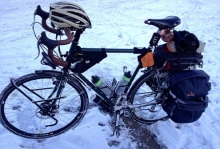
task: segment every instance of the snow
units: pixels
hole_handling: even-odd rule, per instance
[[[74,2],[83,7],[86,11],[91,19],[93,28],[85,31],[80,40],[80,47],[91,47],[98,48],[102,47],[111,48],[132,48],[136,46],[141,47],[147,46],[152,34],[157,28],[144,24],[144,20],[151,18],[163,18],[171,15],[175,15],[181,18],[181,24],[175,29],[180,30],[187,30],[196,34],[198,38],[206,43],[206,47],[203,54],[204,58],[204,66],[202,69],[208,73],[211,77],[212,89],[209,94],[209,105],[205,112],[199,120],[190,124],[177,124],[169,120],[162,122],[158,122],[152,125],[145,127],[156,136],[156,140],[164,147],[170,149],[220,149],[220,141],[219,137],[220,131],[220,97],[219,93],[220,87],[219,83],[220,77],[219,55],[220,49],[219,43],[220,41],[220,0],[214,0],[210,1],[206,0],[181,0],[177,1],[171,0],[139,0],[135,2],[127,0],[92,0],[75,0]],[[0,23],[1,32],[0,42],[1,44],[0,49],[1,53],[0,58],[0,92],[4,89],[9,82],[9,78],[17,78],[25,74],[33,72],[40,69],[51,69],[48,67],[43,66],[39,63],[40,59],[34,60],[37,54],[36,41],[30,25],[33,20],[33,13],[37,5],[41,5],[42,9],[48,11],[50,3],[55,2],[52,0],[10,0],[6,1],[0,1],[1,8]],[[88,148],[92,149],[137,148],[137,142],[133,142],[128,130],[124,130],[120,137],[112,137],[112,129],[109,124],[110,116],[102,113],[96,108],[89,109],[87,114],[82,121],[74,130],[70,130],[64,134],[59,136],[44,140],[33,140],[22,138],[12,134],[0,124],[0,149],[12,149],[29,148],[44,149],[48,148],[55,149],[63,148],[68,149],[83,149]],[[123,66],[127,66],[132,72],[137,64],[136,55],[128,54],[108,54],[108,58],[84,73],[88,78],[92,75],[97,74],[109,81],[113,78],[120,80]],[[36,31],[38,36],[43,30],[38,24]],[[50,38],[55,38],[50,33]],[[62,49],[68,50],[68,46]],[[40,21],[39,17],[35,18]]]

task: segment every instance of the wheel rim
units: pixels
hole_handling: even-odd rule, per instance
[[[7,125],[8,129],[17,134],[21,136],[33,138],[51,137],[52,136],[57,135],[62,133],[78,122],[85,114],[87,108],[83,105],[82,97],[83,91],[75,90],[72,85],[67,83],[63,91],[65,98],[60,99],[59,104],[54,114],[54,118],[58,120],[57,124],[53,126],[48,126],[55,124],[55,120],[50,116],[46,115],[41,112],[40,108],[33,104],[17,90],[18,89],[13,88],[6,94],[4,98],[7,98],[1,106],[1,112],[3,124]],[[40,79],[36,78],[27,81],[23,84],[30,89],[35,91],[39,96],[45,99],[50,95],[51,91],[54,86],[54,82],[50,77],[46,77]],[[35,101],[43,101],[39,97],[33,94],[29,91],[23,87],[18,86]],[[48,88],[44,90],[39,90],[42,88]],[[39,106],[41,104],[44,102],[39,102]],[[23,82],[19,83],[22,84]]]

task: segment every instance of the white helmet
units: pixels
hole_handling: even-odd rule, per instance
[[[92,26],[89,18],[85,11],[78,5],[73,3],[67,2],[56,2],[58,3],[54,3],[50,4],[50,8],[49,17],[52,23],[58,27],[62,28],[66,28],[71,27],[75,29],[79,29],[92,28]]]

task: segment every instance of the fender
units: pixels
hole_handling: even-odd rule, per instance
[[[55,76],[61,76],[62,74],[62,72],[53,70],[35,70],[35,74],[38,75],[40,75],[45,74],[43,75],[47,74],[51,74],[49,75],[53,74]]]

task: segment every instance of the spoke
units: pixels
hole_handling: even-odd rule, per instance
[[[134,101],[142,100],[143,99],[151,96],[155,94],[153,93],[148,95],[144,95],[138,96],[138,95],[134,97]],[[153,100],[154,100],[154,99],[153,98]]]
[[[25,125],[24,124],[23,130],[28,131],[26,128],[27,128],[35,117],[35,114],[34,114],[28,118],[30,118],[31,119],[27,119],[25,124],[25,121],[23,121]]]
[[[32,137],[36,139],[41,138],[46,138],[51,136],[45,134],[48,133],[53,132],[53,135],[57,135],[64,131],[69,129],[71,125],[78,123],[82,118],[87,110],[88,100],[83,98],[87,97],[84,89],[78,84],[70,80],[66,83],[62,93],[63,93],[62,97],[57,98],[56,95],[57,90],[54,94],[53,92],[56,85],[61,78],[57,78],[52,74],[46,74],[38,75],[34,74],[30,74],[16,80],[16,83],[19,84],[19,89],[12,85],[6,91],[3,96],[1,107],[3,110],[2,115],[2,119],[5,124],[5,128],[6,128],[16,133],[29,138]],[[52,107],[51,116],[49,116],[47,112],[49,109],[53,101],[57,100],[56,107]],[[50,99],[47,98],[50,97]]]
[[[75,93],[76,93],[76,91],[72,89],[72,91],[67,92],[62,96],[66,96],[66,97],[71,95]],[[84,93],[82,92],[78,94],[80,94],[80,95]]]
[[[31,121],[32,121],[35,116],[34,114],[30,116],[25,118],[27,120],[18,120],[17,122],[13,122],[13,125],[20,129],[22,129],[22,130],[27,132],[26,129],[29,125]]]
[[[64,106],[64,107],[60,109],[60,111],[65,109],[66,107],[70,106],[70,103],[74,102],[75,99],[80,96],[80,94],[76,96],[72,99],[70,99],[70,101],[64,104],[63,105],[63,101],[60,105],[60,106]]]
[[[40,89],[30,89],[24,85],[21,86],[23,87],[29,91],[37,96],[42,99],[43,99],[43,97],[39,95],[35,92],[33,91],[38,90]]]
[[[68,123],[72,120],[69,120],[70,118],[65,116],[66,115],[62,114],[62,118],[59,119],[60,121],[65,122],[67,121],[64,121],[63,117],[64,118],[68,120],[70,121]],[[58,114],[57,117],[61,117],[61,114]],[[66,112],[66,114],[67,114],[67,113]],[[70,115],[70,114],[69,113],[69,115]]]
[[[131,90],[131,98],[128,100],[130,100],[132,112],[131,113],[134,118],[138,121],[145,123],[153,123],[159,120],[164,118],[166,115],[166,114],[163,110],[161,104],[158,102],[161,97],[160,96],[159,92],[156,92],[151,89],[147,84],[147,83],[151,83],[154,87],[154,81],[152,81],[151,76],[153,76],[153,74],[151,73],[146,73],[140,78],[138,80],[133,89],[133,93]],[[157,90],[156,87],[155,85],[155,89]]]

